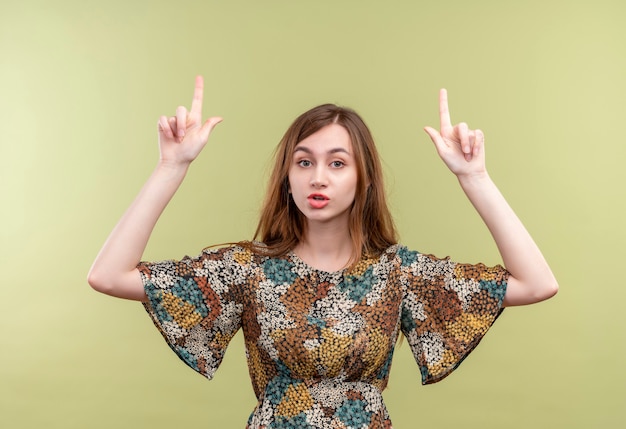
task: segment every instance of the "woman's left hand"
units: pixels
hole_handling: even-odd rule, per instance
[[[440,94],[440,132],[428,126],[424,128],[434,143],[438,153],[450,170],[456,175],[463,190],[485,223],[495,241],[509,275],[504,302],[505,306],[532,304],[550,298],[558,291],[558,284],[548,264],[530,235],[486,172],[484,150],[484,134],[479,130],[470,130],[466,123],[451,125],[446,89],[441,89]]]
[[[424,129],[430,137],[434,144],[439,155],[444,162],[453,173],[458,176],[481,174],[486,172],[484,146],[484,135],[482,131],[478,129],[474,130],[470,129],[467,124],[462,122],[453,126],[451,122],[447,97],[447,91],[441,88],[439,96],[440,132],[431,127],[425,127]]]

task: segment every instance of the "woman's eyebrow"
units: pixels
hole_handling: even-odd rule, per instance
[[[296,146],[294,150],[294,154],[299,151],[304,152],[308,154],[313,154],[312,150],[305,146]],[[334,148],[327,151],[328,154],[340,153],[344,153],[350,155],[349,151],[343,148]]]

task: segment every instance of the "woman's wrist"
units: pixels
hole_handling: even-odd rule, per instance
[[[162,172],[169,175],[179,176],[181,175],[184,177],[186,174],[190,165],[190,162],[179,162],[164,160],[160,159],[155,169],[158,172]]]
[[[457,175],[457,178],[460,184],[463,189],[469,189],[483,186],[492,184],[492,181],[487,171],[485,170],[480,172],[475,172]]]

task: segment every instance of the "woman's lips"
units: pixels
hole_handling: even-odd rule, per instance
[[[316,209],[320,209],[326,206],[329,202],[329,198],[323,194],[315,193],[314,194],[310,194],[307,198],[308,202],[311,207]]]

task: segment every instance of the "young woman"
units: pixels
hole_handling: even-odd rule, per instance
[[[151,318],[170,346],[186,364],[210,379],[221,362],[226,346],[239,328],[243,329],[250,373],[258,404],[248,420],[248,428],[388,428],[392,425],[380,395],[387,383],[394,346],[400,332],[406,337],[421,371],[423,384],[437,382],[452,372],[479,342],[505,306],[531,304],[554,296],[558,284],[539,249],[489,177],[485,165],[483,133],[462,123],[451,125],[445,89],[440,92],[440,130],[425,128],[440,155],[490,230],[505,266],[490,267],[457,263],[412,251],[397,243],[393,222],[386,204],[379,157],[369,130],[355,111],[333,105],[318,106],[298,117],[280,141],[255,240],[205,250],[195,258],[155,263],[139,262],[153,227],[221,118],[215,116],[202,122],[203,79],[198,76],[190,111],[179,106],[175,116],[159,118],[160,161],[151,177],[108,238],[89,273],[89,284],[96,290],[114,296],[142,301]]]

